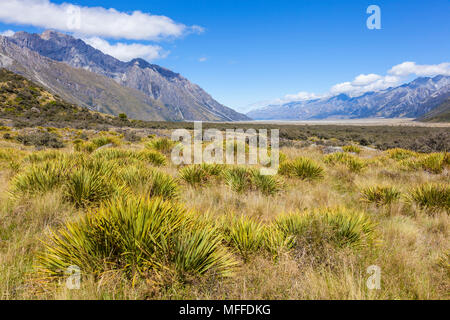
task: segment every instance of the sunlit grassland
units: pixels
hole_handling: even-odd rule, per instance
[[[300,147],[286,146],[281,148],[282,160],[279,174],[273,177],[259,176],[257,168],[246,166],[210,165],[174,166],[170,160],[171,143],[163,138],[147,137],[131,142],[115,132],[98,132],[67,129],[54,129],[64,140],[64,149],[37,149],[0,138],[0,298],[5,299],[448,299],[450,290],[449,252],[450,166],[448,153],[424,154],[401,149],[379,151],[359,146],[344,148],[344,153],[324,154],[319,146]],[[65,285],[65,268],[76,264],[82,271],[81,289],[69,290]],[[366,271],[371,264],[381,267],[381,290],[369,290],[365,283],[370,275]]]

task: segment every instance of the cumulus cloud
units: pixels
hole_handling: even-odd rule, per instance
[[[6,1],[2,0],[0,3],[0,21],[6,23],[24,25],[29,25],[37,27],[59,30],[69,32],[73,32],[87,36],[93,36],[118,39],[141,40],[160,40],[166,38],[180,37],[186,34],[194,32],[199,33],[203,31],[203,28],[196,26],[188,26],[174,21],[168,17],[135,11],[130,13],[121,12],[111,8],[79,6],[68,3],[57,4],[53,3],[48,0],[10,0]]]
[[[384,76],[373,74],[362,74],[358,76],[351,82],[345,82],[337,84],[331,87],[330,92],[332,95],[344,93],[351,96],[357,96],[365,93],[366,92],[383,90],[400,84],[402,79],[397,76],[392,76],[390,75]]]
[[[155,45],[148,45],[132,43],[133,44],[119,43],[111,44],[107,41],[98,37],[92,37],[90,38],[84,38],[83,41],[95,48],[120,60],[125,61],[129,61],[135,58],[142,58],[149,61],[152,61],[156,59],[165,58],[168,54],[168,52],[164,51],[162,47]]]
[[[2,36],[5,36],[10,37],[14,35],[15,33],[14,31],[10,30],[6,30],[2,32],[0,32],[1,37]]]
[[[446,75],[450,75],[450,63],[443,63],[435,65],[419,65],[414,62],[405,62],[391,68],[387,73],[397,76],[405,77],[413,74],[419,76],[425,76]]]

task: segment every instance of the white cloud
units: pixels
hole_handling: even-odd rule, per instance
[[[289,94],[285,96],[282,100],[287,101],[302,101],[316,99],[321,97],[321,96],[314,93],[307,92],[303,91],[300,92],[296,94]]]
[[[136,40],[160,40],[166,38],[179,37],[192,32],[199,33],[203,31],[203,28],[196,26],[189,27],[183,24],[176,22],[165,16],[154,15],[137,11],[129,13],[118,11],[112,8],[78,6],[68,3],[56,4],[46,0],[0,0],[0,21],[6,23],[32,26],[77,33],[86,36],[95,36],[108,38]]]
[[[201,57],[197,60],[200,62],[204,62],[208,60],[207,57]]]
[[[402,79],[397,76],[389,76],[391,75],[384,76],[373,74],[362,74],[358,76],[351,82],[345,82],[337,84],[331,87],[330,92],[333,95],[344,93],[350,96],[358,96],[363,94],[366,92],[383,90],[400,84]]]
[[[125,61],[129,61],[135,58],[142,58],[149,61],[167,57],[168,52],[164,51],[162,47],[155,45],[134,44],[119,43],[111,44],[107,41],[103,39],[96,37],[92,37],[83,39],[83,41],[95,48],[120,60]]]
[[[419,65],[414,62],[405,62],[395,66],[388,71],[388,73],[396,76],[400,76],[404,77],[408,76],[412,74],[419,76],[425,76],[446,75],[450,75],[450,63],[443,63],[435,65]]]
[[[2,36],[5,36],[10,37],[14,35],[15,33],[14,31],[10,30],[6,30],[2,32],[0,32],[1,37]]]

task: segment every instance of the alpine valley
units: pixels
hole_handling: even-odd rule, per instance
[[[297,101],[275,105],[270,105],[250,111],[247,115],[255,120],[304,120],[337,119],[380,118],[416,118],[423,117],[423,119],[433,120],[440,119],[433,110],[439,110],[438,114],[446,114],[449,110],[448,99],[450,95],[450,76],[439,75],[434,77],[422,77],[403,85],[376,92],[368,92],[360,96],[352,97],[342,94],[324,98],[304,101]],[[425,116],[432,111],[433,116]]]
[[[123,62],[96,49],[81,40],[59,32],[49,30],[39,34],[32,34],[25,32],[17,32],[11,37],[0,36],[0,66],[25,77],[39,84],[68,102],[97,111],[114,115],[125,113],[131,118],[142,120],[158,120],[181,121],[195,120],[210,121],[230,121],[249,120],[249,118],[219,103],[201,88],[179,74],[141,59],[134,59],[128,62]]]

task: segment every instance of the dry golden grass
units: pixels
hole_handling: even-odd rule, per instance
[[[376,225],[376,245],[362,248],[337,247],[325,241],[319,247],[299,241],[304,244],[282,253],[276,259],[263,249],[258,249],[244,261],[235,251],[239,265],[231,278],[221,278],[213,274],[180,279],[170,272],[144,275],[133,281],[117,269],[97,276],[85,275],[79,290],[68,290],[63,281],[44,281],[36,276],[36,256],[44,248],[41,240],[48,239],[50,232],[82,217],[91,209],[78,208],[64,197],[62,186],[42,194],[12,197],[9,193],[14,176],[32,164],[25,157],[37,151],[0,139],[0,149],[14,154],[13,165],[9,159],[0,159],[0,299],[449,299],[450,283],[448,260],[450,249],[450,216],[445,207],[429,211],[406,198],[412,188],[431,183],[449,187],[449,167],[443,163],[442,171],[429,172],[421,168],[405,168],[400,160],[391,158],[388,153],[363,149],[357,157],[367,165],[361,172],[353,172],[341,164],[327,164],[319,147],[298,148],[284,147],[281,151],[290,160],[306,157],[315,161],[325,169],[323,179],[315,181],[304,181],[294,177],[279,177],[284,183],[284,190],[270,197],[254,190],[242,194],[234,192],[221,179],[193,188],[179,178],[179,169],[170,163],[157,169],[175,178],[181,190],[175,201],[194,211],[197,216],[214,224],[225,217],[234,215],[250,217],[266,226],[271,224],[280,214],[312,209],[343,207],[350,211],[365,212]],[[402,193],[400,199],[388,206],[361,201],[361,189],[376,186],[390,186]],[[381,267],[381,290],[369,290],[366,285],[369,275],[366,271],[371,264]],[[150,141],[146,138],[138,143],[121,142],[117,148],[137,153]],[[153,170],[151,163],[144,163],[140,160],[112,159],[123,165],[138,165]],[[70,141],[76,138],[81,132],[61,129],[60,133]],[[61,153],[74,153],[72,144],[68,145]],[[90,139],[106,133],[86,132]]]

